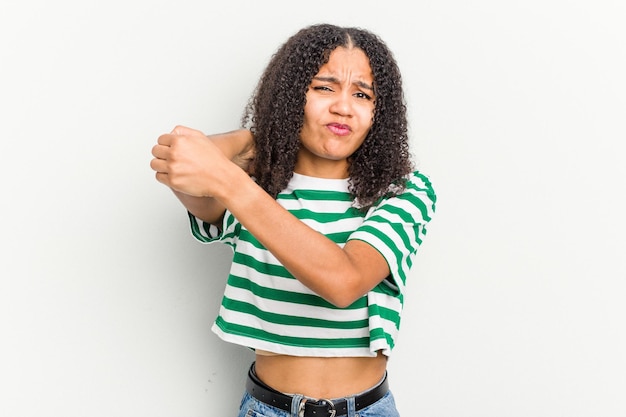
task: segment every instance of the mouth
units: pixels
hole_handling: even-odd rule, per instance
[[[336,135],[340,136],[344,136],[350,134],[351,130],[350,126],[343,124],[335,123],[331,123],[327,125],[327,127],[330,131]]]

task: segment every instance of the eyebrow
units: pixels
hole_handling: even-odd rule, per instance
[[[336,77],[330,76],[316,76],[312,78],[315,80],[332,83],[337,83],[337,85],[340,81]],[[353,83],[361,88],[366,89],[371,91],[375,91],[374,90],[373,86],[362,81],[356,81]]]

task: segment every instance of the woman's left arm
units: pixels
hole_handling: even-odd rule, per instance
[[[368,243],[358,240],[350,240],[342,248],[322,234],[314,230],[287,211],[241,170],[229,170],[230,179],[225,182],[232,184],[230,189],[214,190],[213,195],[240,221],[283,265],[292,275],[306,286],[329,302],[339,307],[347,307],[368,292],[388,276],[390,271],[386,261],[382,255]]]
[[[164,135],[159,138],[160,146],[157,171],[159,180],[174,189],[177,194],[192,197],[212,197],[217,203],[230,211],[283,265],[296,279],[329,302],[339,307],[346,307],[364,295],[389,275],[390,271],[385,258],[369,244],[359,240],[350,240],[342,248],[322,234],[314,230],[283,208],[252,179],[248,173],[226,156],[222,150],[197,131],[193,134],[179,140],[175,135]]]

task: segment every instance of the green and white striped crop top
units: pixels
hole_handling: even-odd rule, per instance
[[[223,340],[255,349],[296,356],[338,357],[351,356],[374,356],[379,349],[388,357],[395,344],[400,323],[406,279],[416,253],[426,233],[426,226],[434,214],[436,196],[428,178],[416,171],[408,176],[406,188],[400,195],[383,199],[365,213],[357,209],[349,192],[347,179],[326,179],[294,174],[286,189],[277,196],[277,202],[300,220],[342,247],[348,240],[357,239],[367,242],[382,254],[390,268],[391,275],[367,294],[346,308],[335,307],[299,282],[237,220],[230,212],[226,211],[221,230],[189,214],[193,237],[204,243],[220,241],[232,247],[234,256],[219,314],[212,328]]]

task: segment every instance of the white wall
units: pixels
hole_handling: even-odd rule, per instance
[[[622,1],[511,0],[388,2],[360,0],[311,2],[234,0],[226,2],[142,0],[77,1],[3,0],[0,9],[1,230],[3,247],[0,256],[0,416],[114,416],[189,417],[234,415],[251,355],[246,350],[224,344],[208,330],[219,304],[230,257],[227,248],[202,246],[190,238],[184,211],[167,189],[155,181],[149,168],[150,150],[158,135],[181,123],[210,132],[236,128],[242,107],[272,51],[301,26],[321,21],[367,27],[380,34],[394,50],[405,77],[413,143],[421,168],[430,175],[439,193],[438,212],[420,254],[410,286],[399,345],[390,363],[393,387],[403,416],[625,416],[626,372],[624,226],[624,150],[626,103],[626,7]]]

